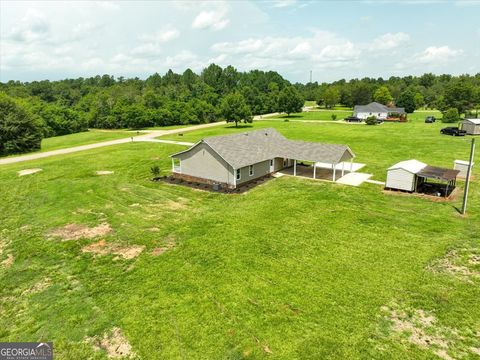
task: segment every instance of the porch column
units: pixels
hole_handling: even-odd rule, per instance
[[[296,159],[294,159],[294,176],[296,176],[296,165],[297,167],[296,163]]]
[[[343,178],[344,174],[345,163],[343,160],[342,165],[342,174],[341,172]]]
[[[353,170],[353,157],[350,161],[350,172],[354,171]]]
[[[332,164],[333,172],[333,182],[337,181],[336,180],[336,164]]]
[[[313,179],[317,178],[316,177],[316,162],[314,162],[313,165]]]
[[[174,158],[172,158],[172,171],[173,173],[175,169],[174,168]]]

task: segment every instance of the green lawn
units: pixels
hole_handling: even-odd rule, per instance
[[[289,121],[304,120],[332,120],[331,116],[333,114],[337,115],[336,120],[341,120],[346,117],[351,116],[352,112],[350,111],[341,111],[335,110],[325,111],[322,110],[318,111],[312,111],[299,113],[295,113],[288,116],[285,114],[269,117],[269,119],[280,119],[284,120],[288,119]]]
[[[475,359],[474,349],[480,348],[480,277],[480,265],[461,258],[462,266],[473,275],[451,274],[434,266],[452,250],[460,254],[480,254],[480,171],[475,170],[476,180],[472,182],[469,215],[462,218],[455,209],[461,201],[435,202],[415,197],[383,194],[379,185],[365,184],[357,188],[293,177],[276,178],[242,195],[215,194],[149,181],[151,165],[159,164],[165,175],[171,170],[168,155],[185,147],[155,143],[130,143],[0,168],[0,341],[53,341],[57,359],[107,359],[105,351],[94,351],[87,339],[119,327],[140,359],[436,359],[435,352],[443,349],[454,358]],[[374,127],[331,123],[255,122],[251,128],[274,127],[289,138],[348,144],[377,179],[385,179],[385,169],[396,161],[414,157],[435,165],[451,166],[454,158],[466,159],[469,142],[437,134],[441,124],[423,124],[420,120],[402,124],[386,124]],[[385,306],[414,317],[420,309],[436,319],[424,326],[434,345],[417,346],[409,341],[409,333],[397,334],[391,321],[385,317]],[[64,241],[46,236],[51,230],[71,223],[93,226],[107,222],[113,230],[100,238]],[[94,256],[81,249],[102,239],[116,247],[146,246],[139,256],[130,260],[113,255]],[[204,136],[248,130],[222,126],[184,134],[183,141],[195,141]],[[19,178],[15,171],[36,166],[43,172]],[[175,243],[160,256],[152,256],[152,249]],[[114,174],[100,177],[93,174],[97,170],[112,170]]]

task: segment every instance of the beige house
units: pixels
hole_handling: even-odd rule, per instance
[[[233,189],[238,186],[288,167],[293,167],[293,174],[296,175],[297,161],[306,161],[313,162],[313,175],[315,179],[316,163],[327,163],[332,165],[333,179],[335,181],[337,165],[353,159],[354,155],[348,146],[342,145],[317,143],[289,140],[274,129],[270,128],[230,135],[210,137],[203,139],[187,150],[171,155],[173,176],[184,180],[212,184],[221,184]]]

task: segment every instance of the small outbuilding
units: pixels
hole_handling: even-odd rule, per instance
[[[480,119],[464,119],[461,123],[461,129],[466,131],[467,134],[472,135],[480,135]]]
[[[409,160],[400,162],[390,167],[387,171],[387,176],[385,188],[390,189],[394,189],[408,191],[415,191],[417,184],[417,174],[428,165],[417,160],[413,159],[414,160]]]
[[[456,187],[456,179],[460,171],[455,169],[449,169],[431,166],[414,159],[400,162],[394,165],[387,170],[387,177],[385,189],[400,190],[411,192],[417,192],[430,195],[441,196],[448,197]]]

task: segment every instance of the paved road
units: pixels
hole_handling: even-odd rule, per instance
[[[10,164],[15,163],[33,160],[40,159],[57,155],[67,154],[87,150],[108,146],[122,144],[134,141],[147,142],[155,142],[170,143],[182,145],[191,145],[191,143],[185,142],[179,142],[167,140],[157,140],[156,137],[181,133],[196,130],[227,124],[224,122],[215,122],[217,123],[212,123],[196,125],[183,128],[168,130],[153,130],[141,135],[131,137],[85,145],[77,146],[69,148],[54,150],[40,153],[36,153],[0,159],[0,165]]]

